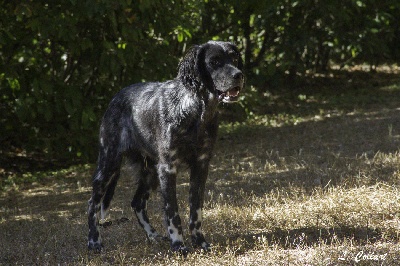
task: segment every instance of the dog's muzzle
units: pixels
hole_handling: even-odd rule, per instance
[[[219,90],[218,100],[223,102],[226,103],[232,103],[238,101],[241,88],[240,86],[236,86],[228,90],[229,91],[221,92]]]

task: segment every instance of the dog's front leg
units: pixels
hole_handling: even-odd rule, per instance
[[[176,252],[182,253],[183,255],[187,254],[189,250],[184,244],[182,227],[181,223],[181,219],[178,213],[178,207],[176,195],[176,168],[173,164],[165,163],[160,163],[158,166],[158,171],[160,183],[160,187],[162,195],[164,201],[165,219],[168,233],[170,238],[171,244],[171,249]]]
[[[206,181],[208,174],[209,156],[208,154],[204,154],[199,156],[197,162],[191,165],[190,188],[190,194],[189,198],[190,204],[190,217],[189,228],[191,232],[192,244],[195,247],[199,247],[206,251],[210,251],[210,245],[205,239],[201,229],[202,221],[202,212],[204,200],[204,193]]]

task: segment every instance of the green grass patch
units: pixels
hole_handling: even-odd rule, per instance
[[[62,180],[68,181],[73,180],[79,180],[82,176],[87,175],[92,168],[89,164],[85,164],[83,165],[74,165],[64,169],[51,170],[35,171],[32,172],[28,171],[21,173],[11,173],[5,178],[0,179],[0,191],[5,191],[13,190],[17,191],[22,188],[23,189],[32,186],[36,186],[45,184],[51,182]]]

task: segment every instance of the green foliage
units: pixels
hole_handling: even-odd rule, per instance
[[[178,12],[184,5],[168,1],[141,1],[139,5],[130,0],[112,1],[52,1],[18,2],[2,1],[0,41],[1,53],[0,77],[2,98],[1,141],[13,146],[42,150],[51,156],[72,158],[82,156],[93,158],[99,120],[112,95],[122,87],[132,83],[150,79],[159,80],[170,78],[174,75],[183,41],[190,37],[190,32],[181,26],[183,18],[177,18],[174,12]],[[157,64],[151,63],[158,61],[163,63]],[[158,58],[162,53],[163,59]]]
[[[205,33],[216,34],[215,38],[230,39],[240,43],[245,53],[245,64],[250,73],[266,76],[266,79],[280,75],[285,72],[289,73],[289,78],[293,78],[297,75],[309,71],[318,72],[327,70],[332,62],[341,64],[358,63],[367,63],[375,65],[387,62],[398,62],[400,51],[398,44],[400,33],[400,25],[397,19],[400,14],[400,2],[394,0],[378,1],[374,0],[340,1],[317,1],[313,0],[297,1],[280,0],[280,1],[209,1],[207,5],[212,6],[206,10],[213,12],[211,28],[201,30]]]
[[[229,40],[237,43],[242,50],[247,74],[250,80],[272,84],[284,79],[292,81],[301,73],[326,71],[331,63],[342,65],[367,62],[374,68],[377,64],[398,62],[400,58],[400,24],[397,19],[400,15],[400,2],[396,0],[384,0],[318,1],[314,0],[296,1],[281,0],[267,1],[240,1],[150,0],[26,1],[0,1],[0,91],[1,97],[0,140],[4,148],[12,146],[42,152],[57,158],[93,160],[96,154],[96,142],[97,130],[101,116],[112,96],[121,88],[135,82],[169,79],[175,77],[178,60],[190,45],[212,39]],[[249,90],[246,102],[257,102],[257,95]],[[242,105],[244,111],[250,115],[248,106]]]

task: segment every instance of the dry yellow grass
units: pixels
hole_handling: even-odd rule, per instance
[[[374,106],[358,111],[331,113],[327,112],[322,116],[304,116],[301,121],[287,125],[263,126],[256,122],[243,125],[225,125],[221,127],[220,137],[212,163],[208,184],[204,214],[204,230],[214,247],[211,253],[194,252],[183,258],[170,253],[168,243],[149,243],[128,206],[135,188],[127,168],[119,183],[110,214],[113,225],[102,230],[105,249],[100,255],[87,252],[86,241],[87,234],[86,215],[87,201],[90,195],[90,177],[93,166],[76,166],[51,175],[39,183],[2,192],[0,200],[0,265],[16,264],[21,265],[270,265],[400,265],[400,150],[400,109],[395,106]],[[178,194],[181,215],[187,223],[188,176],[185,172],[179,178]],[[154,194],[149,204],[151,221],[159,231],[163,232],[159,195]],[[127,222],[116,222],[123,217],[130,218]]]

